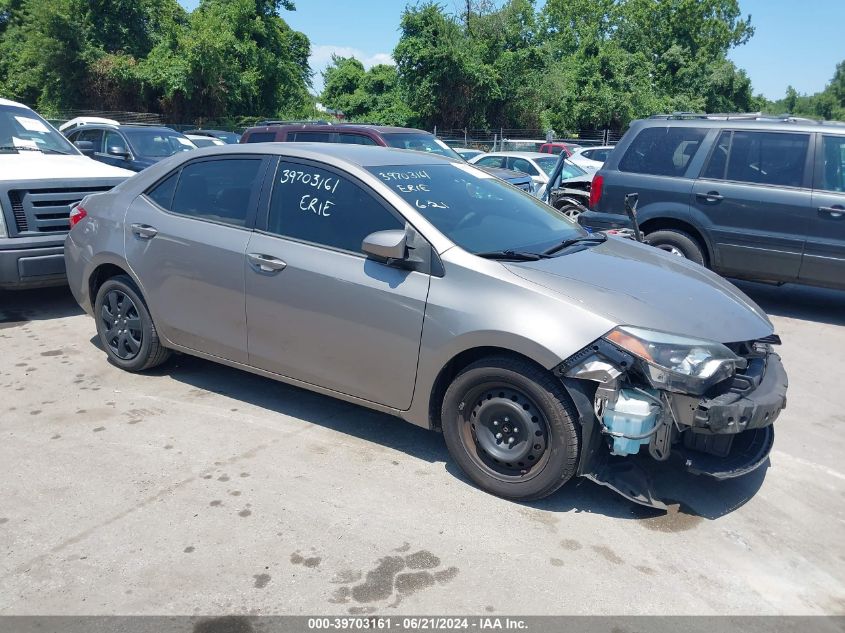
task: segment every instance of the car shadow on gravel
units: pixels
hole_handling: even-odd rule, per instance
[[[200,398],[209,391],[273,413],[286,415],[398,451],[428,463],[442,463],[449,474],[470,487],[476,487],[451,460],[441,435],[402,421],[394,417],[236,369],[187,355],[177,355],[160,368],[148,373],[168,376],[191,387],[190,396]],[[719,482],[667,469],[666,472],[654,472],[655,489],[667,505],[673,505],[668,514],[688,518],[687,523],[679,519],[679,523],[684,525],[698,518],[713,519],[728,513],[752,497],[762,483],[765,469],[741,479]],[[541,501],[519,504],[529,509],[558,513],[575,511],[606,515],[610,517],[659,522],[666,512],[636,505],[607,488],[584,479],[574,479],[550,497]]]
[[[0,291],[0,329],[16,326],[30,321],[56,319],[79,315],[83,314],[83,310],[76,302],[67,286],[15,291]]]
[[[737,280],[731,281],[759,305],[767,314],[833,325],[845,325],[845,291],[834,290],[791,284],[781,286]]]

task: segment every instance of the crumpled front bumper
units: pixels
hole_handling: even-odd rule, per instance
[[[736,478],[750,473],[766,464],[774,443],[774,432],[772,425],[786,405],[787,376],[780,357],[773,351],[765,356],[753,359],[744,373],[736,376],[729,390],[719,395],[698,397],[667,393],[682,430],[679,440],[672,447],[670,461],[687,472],[721,480]],[[578,474],[610,488],[638,504],[664,509],[665,505],[655,494],[649,474],[642,466],[644,455],[617,457],[610,454],[594,408],[595,390],[588,381],[562,375],[561,379],[575,402],[582,423],[582,443]]]
[[[736,434],[748,430],[770,426],[786,406],[787,376],[780,357],[771,351],[765,358],[755,359],[750,363],[744,374],[737,376],[730,391],[714,397],[701,399],[693,415],[692,426],[694,430],[704,430],[714,433]]]

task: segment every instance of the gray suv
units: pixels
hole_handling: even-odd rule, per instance
[[[95,320],[99,341],[112,363],[128,371],[142,371],[163,363],[175,349],[395,415],[415,424],[442,431],[453,458],[478,486],[509,499],[534,499],[548,495],[576,475],[591,478],[642,504],[658,505],[636,460],[675,460],[678,468],[718,478],[735,477],[765,464],[773,441],[772,424],[786,402],[786,374],[771,346],[779,342],[765,313],[731,284],[696,264],[633,241],[589,233],[545,203],[467,163],[432,154],[371,146],[316,143],[265,143],[200,149],[159,162],[108,193],[83,199],[65,244],[68,276],[75,298]]]
[[[733,116],[710,117],[685,115],[656,117],[635,122],[592,181],[590,212],[580,215],[579,223],[594,230],[631,226],[624,211],[624,194],[639,193],[638,220],[648,240],[654,246],[703,264],[726,276],[782,283],[796,282],[845,290],[845,124],[822,124],[807,120]]]

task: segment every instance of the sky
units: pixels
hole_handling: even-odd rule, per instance
[[[822,90],[833,75],[837,63],[845,59],[845,39],[842,32],[845,21],[845,0],[808,0],[798,3],[794,0],[739,0],[743,15],[751,14],[756,33],[747,44],[731,51],[729,57],[750,76],[755,94],[760,93],[771,99],[782,99],[789,84],[799,92],[811,94]],[[314,93],[322,90],[321,72],[330,61],[332,53],[344,56],[355,56],[367,67],[380,63],[391,63],[391,53],[397,42],[399,21],[407,0],[296,0],[296,12],[283,12],[283,17],[291,27],[307,34],[312,44],[311,66],[314,71]],[[447,9],[456,10],[462,3],[457,0],[440,0]],[[198,5],[198,0],[179,0],[189,10]]]

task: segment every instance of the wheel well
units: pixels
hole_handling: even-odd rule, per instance
[[[701,232],[692,225],[684,221],[670,218],[657,218],[644,221],[640,227],[644,235],[660,230],[673,229],[681,231],[687,234],[695,240],[701,248],[705,258],[705,264],[709,264],[712,260],[708,245]]]
[[[507,356],[524,360],[539,366],[532,358],[508,349],[492,346],[468,349],[456,355],[441,369],[436,379],[430,395],[429,416],[430,428],[437,430],[441,430],[440,410],[445,393],[449,385],[458,373],[471,364],[483,358],[494,356]]]
[[[105,281],[115,276],[128,274],[125,270],[118,266],[113,264],[102,264],[94,270],[89,279],[89,299],[92,309],[96,300],[96,296],[99,289]]]

